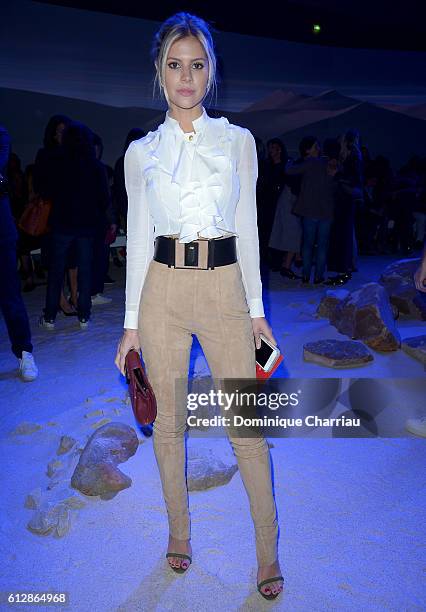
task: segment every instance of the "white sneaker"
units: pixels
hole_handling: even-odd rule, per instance
[[[38,321],[39,327],[42,327],[46,329],[52,330],[55,328],[55,324],[54,320],[46,320],[44,317],[44,315],[40,315],[39,322]]]
[[[112,302],[112,298],[107,297],[100,293],[99,293],[92,297],[92,306],[106,304]]]
[[[422,437],[426,437],[426,415],[419,418],[415,418],[407,419],[405,427],[409,432]]]
[[[32,381],[36,379],[38,375],[38,369],[35,363],[32,353],[26,351],[22,351],[22,358],[18,358],[19,364],[19,375],[23,381]]]
[[[87,329],[89,326],[89,321],[86,319],[80,319],[79,321],[80,329]]]

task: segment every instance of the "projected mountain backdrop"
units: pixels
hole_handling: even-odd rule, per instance
[[[306,132],[315,134],[320,138],[336,135],[349,127],[357,126],[373,154],[384,153],[398,166],[412,153],[425,154],[426,118],[426,53],[327,48],[229,33],[218,33],[216,40],[221,70],[217,101],[207,108],[211,115],[223,114],[232,122],[246,126],[262,139],[281,135],[292,154],[296,154],[298,141]],[[52,114],[61,112],[86,123],[102,137],[105,145],[104,160],[111,165],[121,153],[126,133],[131,127],[138,126],[146,130],[155,129],[164,118],[165,104],[152,97],[153,72],[149,57],[149,47],[158,24],[149,21],[41,4],[23,0],[7,0],[0,5],[1,35],[0,40],[0,122],[6,125],[12,135],[13,147],[25,164],[31,162],[41,143],[45,124]]]

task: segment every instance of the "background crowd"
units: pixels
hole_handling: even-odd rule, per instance
[[[109,264],[124,267],[125,248],[111,248],[118,234],[125,235],[127,227],[127,198],[124,176],[124,155],[131,142],[144,136],[145,131],[132,127],[125,139],[123,151],[113,168],[102,162],[103,139],[86,125],[63,115],[55,115],[47,122],[42,146],[38,151],[34,161],[23,169],[6,129],[0,126],[1,144],[0,174],[7,182],[7,195],[2,195],[2,262],[8,262],[8,282],[4,284],[3,309],[13,350],[20,361],[21,372],[29,381],[38,374],[34,363],[28,319],[20,293],[33,290],[38,284],[47,283],[44,309],[39,320],[40,327],[54,330],[57,313],[78,317],[80,328],[87,328],[93,306],[108,303],[111,299],[104,295],[104,284],[114,282],[109,273]],[[357,254],[367,255],[396,253],[407,255],[422,248],[425,239],[426,217],[426,157],[413,156],[400,169],[393,169],[388,159],[379,154],[373,159],[356,128],[321,142],[313,135],[306,135],[299,144],[299,158],[289,158],[285,144],[280,138],[272,138],[265,144],[255,136],[258,158],[257,209],[261,263],[292,281],[301,280],[303,284],[343,285],[357,269]],[[41,201],[50,205],[46,230],[40,236],[26,232],[22,220],[28,208]]]
[[[131,141],[146,135],[143,131],[137,128],[131,130],[127,136],[123,152],[113,168],[102,162],[103,146],[101,137],[93,132],[88,126],[63,115],[54,115],[49,121],[45,130],[43,145],[38,151],[34,163],[30,164],[23,170],[18,156],[14,152],[10,156],[8,166],[9,189],[11,208],[18,232],[17,254],[24,291],[31,291],[37,284],[37,278],[47,278],[46,303],[39,325],[53,330],[58,309],[68,316],[78,316],[81,328],[87,327],[93,305],[107,303],[111,299],[103,295],[105,283],[114,283],[108,272],[111,254],[110,246],[116,239],[118,231],[126,232],[127,199],[124,181],[124,154]],[[40,200],[51,202],[47,231],[39,236],[29,235],[19,225],[26,207]],[[113,258],[114,264],[121,267],[124,259],[121,251],[117,249]],[[31,251],[41,251],[41,257],[32,256]]]
[[[292,279],[301,279],[304,284],[310,284],[312,266],[314,270],[313,282],[317,284],[336,285],[345,284],[357,269],[357,255],[394,254],[408,255],[423,247],[426,225],[426,157],[412,156],[401,168],[393,169],[388,159],[381,155],[372,158],[366,145],[362,145],[359,132],[354,128],[337,137],[330,137],[322,143],[314,136],[307,135],[300,142],[298,160],[290,159],[284,142],[278,138],[269,139],[266,146],[258,139],[259,176],[257,186],[258,224],[262,260],[273,270],[279,270],[283,276]],[[302,275],[297,274],[291,267],[302,267]],[[338,273],[326,278],[328,272]]]

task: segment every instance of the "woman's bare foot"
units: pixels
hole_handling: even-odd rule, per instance
[[[192,548],[189,539],[185,540],[181,540],[177,539],[170,535],[169,536],[169,541],[168,548],[167,552],[186,554],[192,557]],[[179,557],[168,557],[168,561],[171,567],[177,568],[181,567],[186,570],[190,563],[188,559],[183,558]]]
[[[257,576],[257,584],[269,578],[282,575],[281,572],[279,562],[277,559],[273,564],[264,566],[259,566]],[[283,589],[283,580],[278,580],[273,582],[265,584],[260,590],[266,595],[280,593]]]

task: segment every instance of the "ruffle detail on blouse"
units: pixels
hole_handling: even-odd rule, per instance
[[[189,242],[201,236],[207,238],[216,238],[224,235],[222,230],[228,230],[221,222],[225,221],[221,213],[224,204],[231,196],[233,163],[231,155],[231,147],[232,141],[229,121],[224,117],[217,119],[209,118],[198,138],[192,162],[187,158],[188,154],[184,147],[189,145],[172,130],[162,123],[153,137],[145,139],[145,143],[149,145],[148,160],[143,171],[152,176],[161,199],[161,193],[167,193],[167,185],[177,185],[180,198],[179,242]]]

